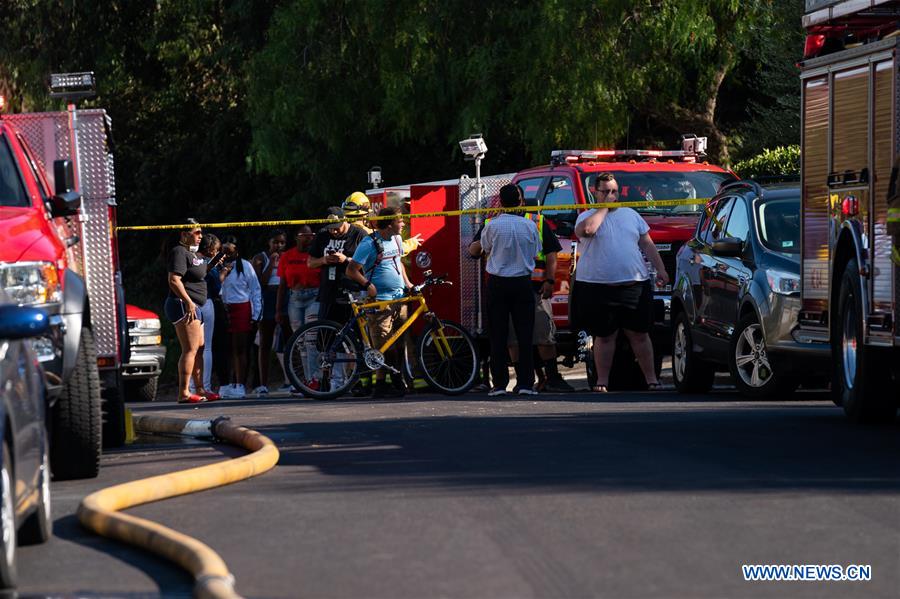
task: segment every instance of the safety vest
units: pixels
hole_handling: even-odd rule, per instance
[[[540,247],[538,254],[534,257],[536,261],[545,262],[545,255],[543,251],[543,224],[544,214],[537,214],[537,221],[534,221],[535,213],[531,212],[525,213],[525,218],[530,221],[535,222],[538,230]],[[485,227],[493,219],[489,218],[485,220]]]

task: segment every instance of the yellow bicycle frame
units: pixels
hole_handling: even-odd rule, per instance
[[[418,307],[408,317],[405,323],[388,338],[378,350],[383,355],[420,316],[429,311],[423,295],[419,294],[414,296],[410,296],[392,300],[381,300],[359,304],[351,302],[351,308],[363,341],[364,347],[373,347],[368,331],[366,318],[371,309],[382,310],[390,306],[398,304],[418,303]],[[443,330],[443,325],[437,329],[436,339],[438,339],[437,350],[441,358],[445,360],[453,355],[452,351]]]

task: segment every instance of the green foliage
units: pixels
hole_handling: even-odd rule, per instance
[[[775,177],[782,176],[799,175],[800,165],[800,146],[795,144],[790,146],[781,146],[771,149],[766,149],[761,153],[753,157],[735,164],[733,170],[743,178]]]

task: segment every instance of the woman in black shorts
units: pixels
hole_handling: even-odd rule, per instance
[[[169,293],[164,306],[165,315],[173,323],[181,348],[181,355],[178,362],[178,403],[198,403],[218,399],[218,395],[204,389],[202,380],[203,364],[202,349],[204,341],[203,321],[199,308],[205,304],[207,299],[207,285],[205,279],[207,272],[206,263],[197,253],[202,236],[202,232],[197,220],[187,219],[186,228],[180,231],[178,243],[168,251],[168,285]],[[190,393],[189,381],[193,377],[196,393]]]
[[[619,329],[624,331],[647,382],[648,388],[653,389],[659,386],[654,366],[653,349],[649,334],[652,318],[652,291],[650,275],[644,258],[645,254],[655,269],[657,282],[666,285],[669,279],[656,247],[649,235],[649,226],[633,208],[594,208],[583,213],[576,220],[575,232],[579,239],[580,253],[575,276],[572,320],[577,329],[587,331],[594,339],[594,360],[598,377],[593,391],[606,392]],[[591,187],[595,200],[601,203],[618,201],[618,185],[611,173],[598,174]]]

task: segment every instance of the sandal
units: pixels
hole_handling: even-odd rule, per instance
[[[209,401],[206,397],[196,394],[192,394],[188,396],[177,399],[177,403],[181,404],[188,403],[190,404],[201,403]]]
[[[608,393],[608,385],[596,385],[591,388],[592,392],[604,393]]]
[[[206,399],[206,401],[218,401],[222,397],[217,393],[210,391],[204,391],[197,393]]]

